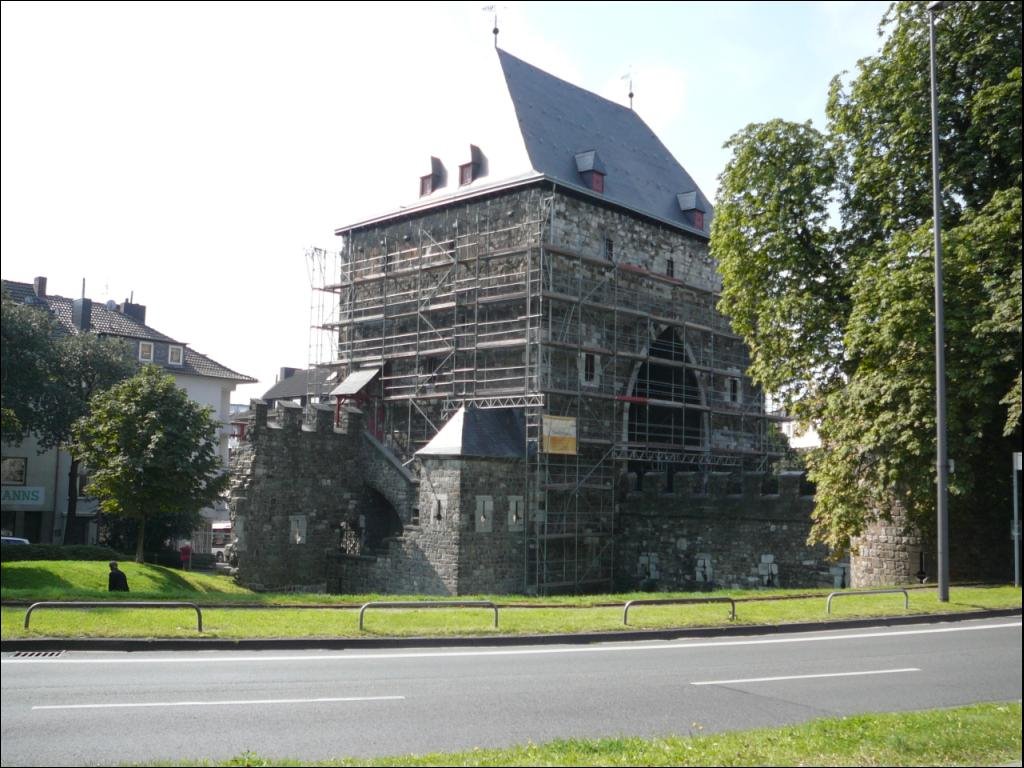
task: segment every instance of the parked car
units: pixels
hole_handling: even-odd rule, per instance
[[[2,544],[13,545],[26,545],[30,544],[29,540],[25,538],[10,536],[2,536]]]

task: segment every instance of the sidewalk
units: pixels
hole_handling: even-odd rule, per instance
[[[35,653],[65,651],[89,651],[248,650],[324,649],[333,650],[508,646],[537,645],[574,645],[594,643],[750,636],[776,633],[783,634],[857,628],[898,626],[1004,617],[1021,617],[1021,607],[968,612],[810,622],[776,625],[753,625],[663,630],[637,630],[568,634],[534,635],[501,635],[438,637],[297,638],[220,639],[194,638],[141,639],[121,638],[41,638],[0,640],[0,653]]]

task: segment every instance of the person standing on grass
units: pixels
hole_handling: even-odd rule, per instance
[[[129,592],[129,587],[125,573],[119,570],[117,561],[109,561],[110,572],[108,580],[108,591],[112,591]]]

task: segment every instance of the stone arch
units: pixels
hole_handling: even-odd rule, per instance
[[[361,546],[362,552],[369,554],[383,552],[387,547],[387,540],[401,535],[403,531],[403,525],[397,510],[386,497],[372,487],[365,486],[365,503],[360,506],[359,522]]]
[[[678,330],[672,326],[663,325],[648,345],[648,359],[635,363],[627,389],[627,401],[623,410],[622,437],[628,442],[659,446],[676,450],[683,449],[700,452],[707,443],[708,424],[705,411],[684,407],[688,405],[706,405],[706,391],[700,380],[694,372],[692,356]],[[632,462],[630,468],[640,478],[650,467],[641,462]],[[673,468],[669,468],[668,482],[670,487]]]

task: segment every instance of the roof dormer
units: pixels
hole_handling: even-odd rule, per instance
[[[487,171],[487,159],[476,145],[470,144],[470,162],[459,165],[459,182],[460,186],[465,186],[472,183],[476,179],[486,175]]]
[[[695,228],[704,231],[704,221],[705,207],[700,198],[700,196],[696,190],[692,190],[688,192],[677,194],[677,202],[686,222]]]
[[[431,156],[431,173],[420,177],[420,197],[428,196],[433,192],[445,186],[447,182],[447,173],[443,164],[439,158]]]
[[[606,172],[604,164],[596,150],[589,150],[575,154],[576,167],[584,186],[598,193],[604,193],[604,183]]]

